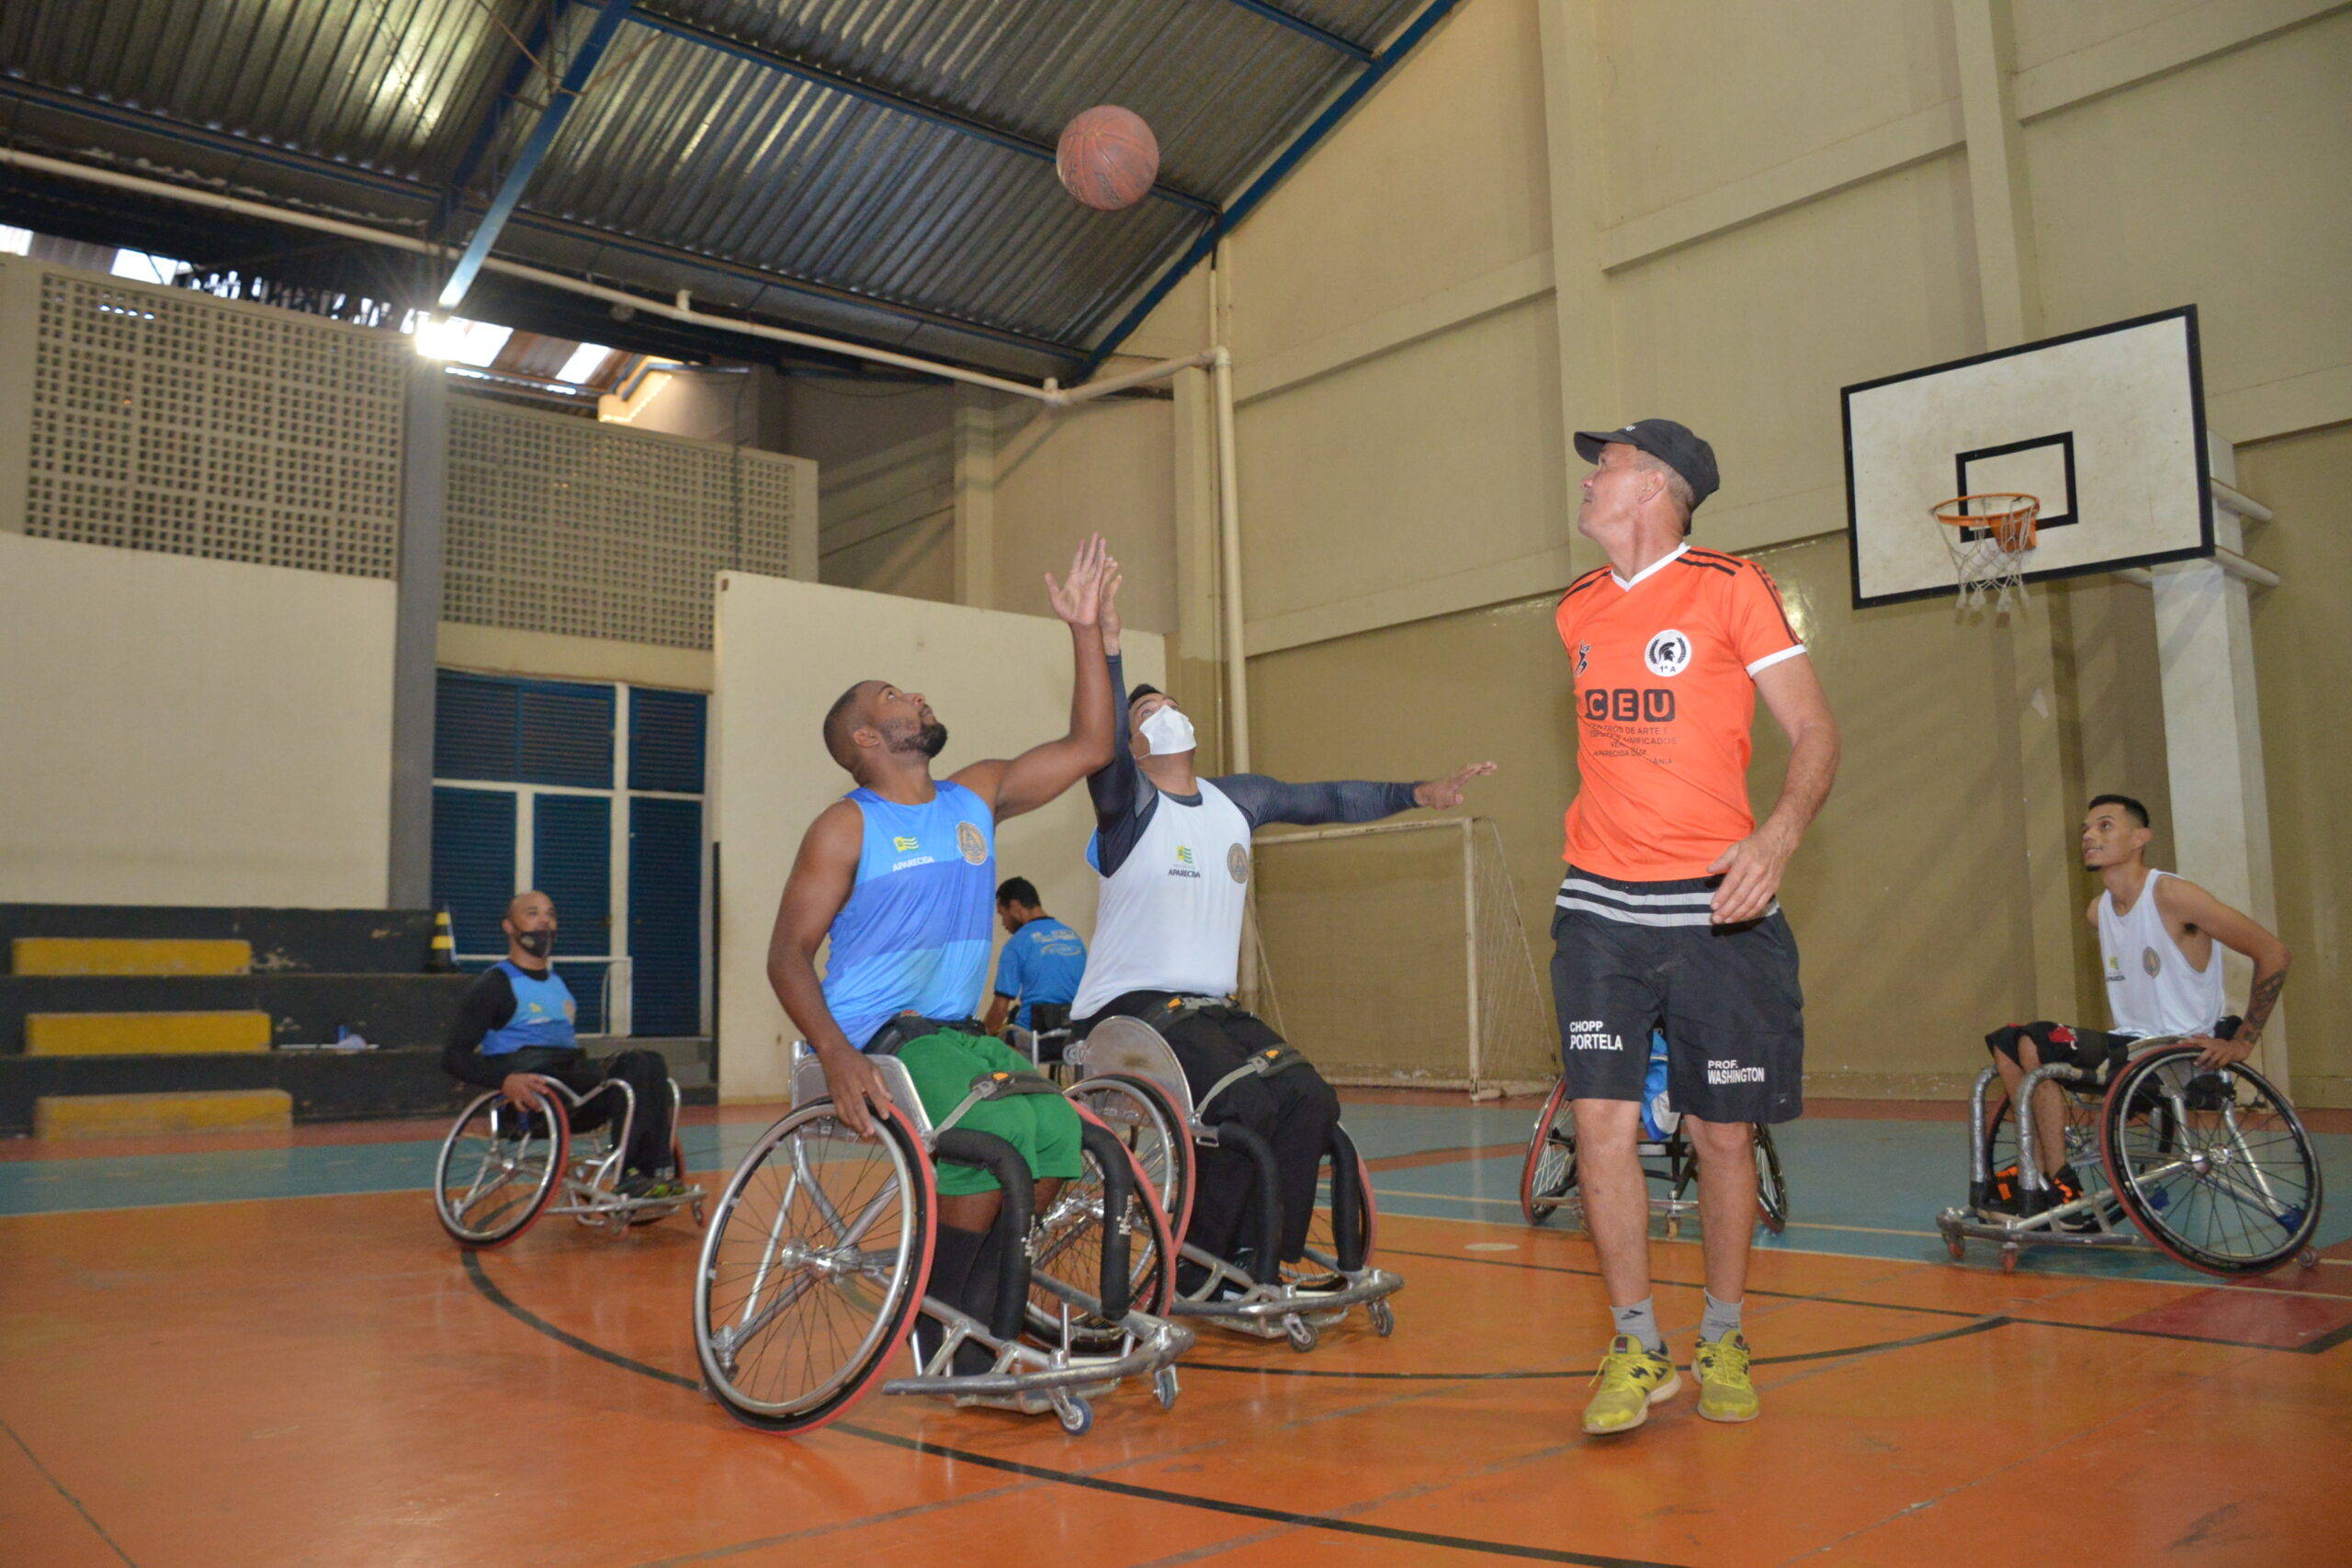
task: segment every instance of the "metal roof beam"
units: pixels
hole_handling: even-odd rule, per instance
[[[1310,39],[1363,65],[1372,65],[1376,58],[1374,51],[1264,0],[1227,0],[1231,4]]]
[[[1050,164],[1057,161],[1057,147],[1012,130],[857,80],[832,70],[727,36],[699,24],[659,10],[639,7],[630,18],[636,24],[782,74],[786,74]],[[1157,180],[1149,194],[1214,219],[1218,211],[1216,202]]]
[[[450,311],[461,304],[474,278],[549,148],[632,6],[635,0],[604,0],[548,107],[541,114],[501,184],[437,300],[438,309]]]
[[[456,216],[465,189],[495,141],[551,36],[560,0],[548,0],[548,7],[536,19],[515,59],[510,62],[499,93],[488,107],[450,176],[442,218],[445,222]]]
[[[1458,0],[1431,0],[1419,15],[1270,163],[1102,340],[1072,379],[1074,384],[1085,382],[1197,264],[1213,254],[1218,243],[1240,222],[1439,22],[1457,7]]]

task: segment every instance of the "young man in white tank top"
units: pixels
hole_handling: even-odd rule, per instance
[[[2145,805],[2126,795],[2102,795],[2091,801],[2082,829],[2081,850],[2086,868],[2098,874],[2105,886],[2086,912],[2098,935],[2113,1031],[2076,1030],[2047,1022],[2006,1027],[1986,1039],[2013,1099],[2026,1073],[2048,1063],[2065,1063],[2094,1071],[2139,1037],[2178,1036],[2203,1047],[2199,1066],[2220,1066],[2244,1060],[2256,1048],[2283,987],[2290,954],[2277,936],[2194,883],[2146,865],[2143,854],[2153,835]],[[2081,1190],[2064,1159],[2062,1090],[2045,1083],[2036,1094],[2037,1161],[2065,1201]],[[2244,1019],[2225,1021],[2222,968],[2216,943],[2250,958],[2256,970]]]

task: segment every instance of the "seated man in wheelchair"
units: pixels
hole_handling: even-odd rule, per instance
[[[1448,809],[1461,805],[1466,781],[1495,771],[1492,762],[1473,763],[1441,780],[1419,784],[1339,782],[1293,785],[1258,773],[1200,778],[1193,727],[1170,697],[1147,685],[1125,694],[1115,620],[1104,626],[1113,692],[1125,709],[1111,761],[1088,781],[1099,824],[1087,853],[1102,878],[1094,943],[1072,1012],[1079,1037],[1104,1018],[1121,1014],[1148,1021],[1167,1038],[1197,1102],[1233,1070],[1283,1042],[1263,1021],[1234,1004],[1253,830],[1261,825],[1374,821],[1413,808]],[[1312,1066],[1302,1061],[1277,1071],[1233,1081],[1203,1113],[1207,1122],[1238,1122],[1272,1147],[1279,1177],[1280,1258],[1264,1260],[1238,1256],[1255,1168],[1237,1147],[1204,1148],[1198,1160],[1196,1194],[1184,1242],[1265,1280],[1303,1258],[1314,1209],[1318,1168],[1340,1114],[1337,1096]],[[1179,1292],[1191,1296],[1203,1282],[1199,1266],[1188,1260],[1178,1278]],[[1335,1276],[1298,1283],[1301,1290],[1340,1288]]]
[[[1036,1058],[1040,1066],[1059,1061],[1058,1037],[1068,1025],[1069,1010],[1085,966],[1087,949],[1077,932],[1045,911],[1037,889],[1027,878],[1007,878],[997,889],[997,913],[1009,936],[1000,953],[993,994],[984,1023],[986,1033],[1004,1039],[1010,1024],[1035,1036],[1055,1034],[1056,1042],[1043,1044]]]
[[[1029,1071],[1029,1061],[987,1033],[971,1014],[987,977],[997,823],[1048,804],[1111,755],[1110,694],[1099,625],[1117,589],[1117,569],[1097,536],[1081,547],[1064,585],[1047,579],[1055,612],[1073,631],[1076,678],[1069,732],[1009,760],[975,761],[941,781],[930,772],[948,736],[922,694],[872,679],[850,687],[832,705],[822,726],[826,749],[858,786],[820,814],[807,832],[783,893],[766,965],[773,987],[820,1062],[840,1121],[863,1136],[892,1108],[885,1079],[867,1056],[897,1055],[931,1118],[944,1118],[967,1098],[976,1076]],[[1000,1180],[979,1166],[943,1161],[936,1169],[939,1224],[928,1293],[986,1323],[1001,1295],[1002,1247],[989,1244],[1003,1206]],[[1036,1179],[1041,1212],[1063,1181],[1081,1174],[1081,1128],[1076,1110],[1049,1091],[992,1099],[969,1108],[959,1124],[1011,1143]],[[957,1374],[989,1372],[991,1353],[968,1340],[956,1351]],[[917,1323],[920,1359],[932,1359],[921,1338],[942,1331],[927,1317]],[[830,940],[830,963],[820,981],[814,955]]]
[[[2143,855],[2153,836],[2147,807],[2132,797],[2102,794],[2089,804],[2079,842],[2085,867],[2099,874],[2104,887],[2086,911],[2098,933],[2113,1031],[2079,1029],[2044,1021],[2003,1027],[1985,1038],[2013,1102],[2026,1075],[2045,1065],[2074,1066],[2101,1086],[2137,1039],[2175,1036],[2202,1047],[2197,1066],[2211,1069],[2243,1061],[2254,1051],[2283,987],[2290,955],[2278,937],[2194,883],[2146,865]],[[2057,1084],[2044,1080],[2033,1099],[2034,1157],[2058,1204],[2082,1197],[2083,1179],[2066,1159],[2064,1096]],[[2217,943],[2252,959],[2256,971],[2244,1019],[2222,1017],[2225,995]],[[2015,1213],[2020,1205],[2018,1168],[1996,1171],[1985,1208]]]
[[[586,1131],[621,1120],[624,1098],[605,1087],[616,1080],[628,1084],[635,1101],[617,1191],[625,1197],[652,1200],[693,1197],[673,1168],[672,1100],[666,1061],[659,1053],[630,1049],[601,1062],[589,1060],[575,1033],[576,1002],[549,963],[559,928],[555,908],[547,894],[533,889],[514,896],[501,920],[509,943],[507,957],[483,974],[463,1000],[442,1056],[443,1070],[465,1083],[503,1092],[508,1103],[526,1109],[554,1109],[547,1080],[557,1080],[584,1100],[568,1117],[572,1132]]]

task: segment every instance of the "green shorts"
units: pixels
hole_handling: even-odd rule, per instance
[[[1072,1179],[1080,1174],[1080,1124],[1075,1109],[1059,1095],[1036,1094],[982,1102],[972,1107],[956,1124],[1001,1137],[1018,1150],[1035,1178]],[[935,1121],[948,1115],[967,1096],[973,1077],[990,1071],[1034,1071],[1027,1058],[993,1038],[944,1030],[909,1042],[896,1053],[911,1077],[926,1113]],[[995,1190],[1001,1185],[991,1173],[975,1167],[943,1160],[936,1167],[937,1190],[942,1196],[962,1196]]]

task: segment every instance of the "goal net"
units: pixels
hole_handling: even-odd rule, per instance
[[[1541,987],[1496,826],[1483,818],[1339,827],[1261,839],[1254,851],[1255,976],[1244,979],[1261,1016],[1309,1055],[1329,1080],[1338,1084],[1466,1089],[1476,1096],[1546,1089],[1559,1075],[1555,1023]]]

